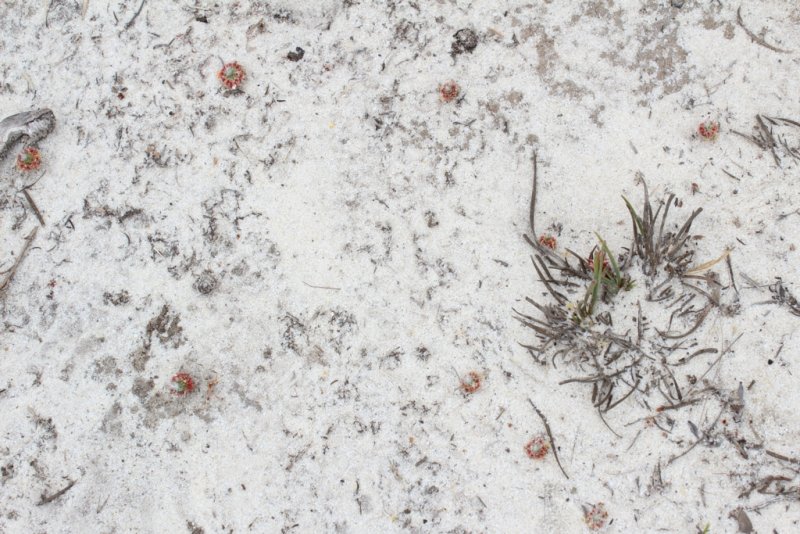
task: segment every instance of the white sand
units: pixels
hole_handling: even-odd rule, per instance
[[[10,158],[0,163],[1,270],[11,267],[28,233],[39,224],[19,188],[37,179],[30,192],[46,221],[2,299],[0,378],[0,532],[586,532],[582,507],[602,501],[609,513],[607,532],[736,532],[740,525],[730,512],[742,507],[757,532],[798,532],[797,466],[765,455],[766,449],[799,459],[798,390],[795,374],[800,318],[771,303],[769,289],[748,289],[741,272],[766,285],[780,275],[791,292],[800,296],[797,214],[800,187],[798,161],[781,151],[780,160],[731,132],[753,133],[757,114],[800,120],[800,9],[794,1],[744,2],[741,12],[746,27],[782,54],[754,42],[737,23],[736,5],[725,2],[576,2],[347,0],[254,2],[148,1],[129,28],[140,1],[4,1],[0,7],[0,116],[48,106],[57,116],[57,129],[40,144],[44,171],[23,176]],[[695,442],[686,420],[706,429],[719,413],[712,401],[676,411],[671,435],[637,421],[646,399],[635,396],[606,417],[619,439],[600,421],[585,387],[557,384],[576,374],[575,368],[538,366],[518,343],[534,343],[533,333],[514,320],[512,307],[534,313],[523,297],[542,297],[522,234],[527,230],[533,151],[539,151],[538,231],[560,223],[559,247],[589,252],[599,231],[616,251],[629,244],[630,222],[620,194],[642,206],[635,173],[642,173],[655,200],[672,191],[684,200],[673,221],[704,207],[694,226],[698,261],[711,260],[730,247],[742,308],[732,317],[713,310],[695,339],[699,346],[722,347],[744,334],[707,377],[727,393],[746,386],[744,419],[726,430],[753,447],[745,460],[728,439],[702,443],[666,468],[663,464]],[[526,399],[530,398],[547,414],[568,480],[552,458],[529,460],[522,447],[545,429]],[[215,76],[223,62],[236,60],[248,71],[241,94],[225,94]],[[473,27],[481,39],[474,52],[450,57],[454,32]],[[788,497],[743,492],[767,476],[783,476]],[[194,376],[197,390],[182,398],[169,393],[170,377],[181,370]],[[449,79],[461,85],[463,100],[443,104],[436,88]],[[722,123],[716,143],[698,138],[696,125],[709,117]],[[466,396],[458,380],[472,370],[483,375],[481,390]],[[800,129],[782,125],[788,143],[797,146]],[[653,488],[650,476],[662,464],[663,488]],[[74,486],[50,503],[36,504],[73,482]],[[306,55],[295,63],[285,57],[299,45]]]

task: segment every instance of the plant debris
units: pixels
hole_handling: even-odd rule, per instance
[[[732,132],[756,145],[763,150],[769,150],[776,164],[781,166],[781,155],[787,155],[796,160],[800,160],[800,126],[800,122],[790,119],[778,117],[771,117],[764,115],[756,114],[756,122],[755,133],[750,135],[734,130]],[[785,133],[781,134],[774,129],[781,126],[791,129],[795,135],[795,143],[791,144],[791,137]]]
[[[737,10],[737,22],[739,25],[751,39],[754,42],[761,46],[773,51],[780,53],[791,53],[792,51],[780,48],[775,46],[768,43],[762,38],[757,35],[745,26],[741,13],[741,5]]]
[[[472,53],[478,45],[478,37],[475,31],[469,28],[463,28],[454,33],[454,40],[451,46],[451,55],[456,56],[465,53]]]
[[[287,57],[290,61],[297,62],[304,58],[305,52],[304,48],[299,47],[295,47],[295,51],[290,51],[287,55]]]
[[[50,495],[43,493],[41,494],[40,499],[37,503],[37,506],[41,506],[52,502],[56,500],[62,496],[67,492],[75,485],[77,481],[70,480],[66,486],[60,490]]]
[[[604,415],[623,403],[631,400],[652,415],[651,398],[656,395],[662,400],[656,414],[696,404],[709,394],[710,386],[697,381],[683,384],[678,377],[689,368],[698,368],[703,355],[717,353],[712,347],[697,347],[693,337],[714,310],[732,314],[738,309],[737,299],[727,300],[726,289],[711,268],[727,256],[727,252],[715,260],[692,267],[694,259],[692,224],[703,209],[695,209],[679,226],[669,223],[670,208],[680,205],[674,194],[654,206],[651,202],[647,186],[643,181],[644,201],[640,212],[623,196],[631,221],[631,246],[618,256],[612,252],[604,239],[597,234],[598,244],[589,255],[590,260],[568,249],[566,258],[539,241],[524,236],[534,250],[534,268],[553,302],[549,303],[525,299],[540,312],[540,318],[514,310],[519,321],[533,330],[540,343],[524,346],[538,364],[567,365],[564,371],[572,374],[559,383],[582,385],[590,395],[591,401],[606,426]],[[651,317],[669,311],[666,323],[656,327]],[[632,321],[636,326],[632,333],[626,326],[620,331],[618,325],[628,325]],[[535,208],[531,206],[531,228],[533,232]]]

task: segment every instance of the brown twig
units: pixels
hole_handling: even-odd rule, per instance
[[[319,286],[310,284],[304,281],[303,280],[304,285],[313,288],[317,289],[336,290],[338,291],[342,289],[338,287],[324,286]]]
[[[669,410],[674,410],[682,408],[682,407],[694,405],[700,402],[702,399],[698,398],[689,399],[675,404],[660,406],[655,411],[659,413]]]
[[[739,292],[738,289],[736,285],[731,261],[730,256],[726,256],[726,261],[730,278],[731,284],[735,291],[738,296]]]
[[[770,456],[779,460],[785,461],[796,465],[800,465],[800,460],[786,456],[782,454],[769,450],[765,450],[765,453]]]
[[[41,494],[40,501],[36,504],[39,506],[50,503],[59,498],[72,488],[76,483],[76,481],[69,480],[71,481],[64,488],[49,496],[44,493]]]
[[[44,227],[45,223],[42,215],[36,204],[26,188],[23,188],[22,191],[25,197],[35,214],[42,227]]]
[[[534,225],[535,217],[535,210],[537,190],[538,167],[537,162],[537,154],[534,150],[533,159],[533,181],[531,198],[529,210],[529,219],[530,229],[532,233],[532,238],[535,242],[536,239],[535,224]]]
[[[27,253],[36,235],[38,229],[35,227],[25,239],[25,243],[22,250],[17,257],[16,261],[8,271],[6,277],[0,285],[0,297],[3,296],[14,277],[16,272]]]
[[[560,469],[566,478],[569,479],[568,475],[564,469],[559,459],[553,436],[549,425],[546,417],[538,408],[529,397],[529,402],[535,411],[542,421],[545,427],[555,459]]]

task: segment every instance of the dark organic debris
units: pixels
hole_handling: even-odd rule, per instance
[[[144,348],[149,350],[152,344],[153,334],[164,345],[170,345],[174,348],[181,346],[185,341],[183,334],[183,329],[180,323],[180,315],[172,311],[169,305],[164,304],[158,315],[150,320],[146,326],[144,342],[143,344]]]
[[[305,52],[304,48],[299,47],[295,47],[295,51],[290,51],[287,55],[287,57],[290,61],[297,62],[304,58]]]
[[[213,272],[206,270],[197,277],[193,286],[195,290],[204,295],[211,294],[218,286],[218,281]]]
[[[758,289],[767,287],[772,295],[772,299],[755,304],[777,304],[787,307],[792,314],[800,317],[800,302],[785,286],[781,277],[776,277],[774,284],[760,284],[748,276],[742,273],[742,278],[750,285],[749,289]]]
[[[128,291],[124,289],[116,293],[104,292],[103,297],[103,303],[107,305],[110,304],[115,306],[119,306],[124,305],[130,302],[130,295]]]
[[[451,55],[455,56],[467,52],[472,53],[478,44],[478,36],[474,30],[467,28],[463,28],[454,33],[454,40],[451,46]]]
[[[800,317],[800,303],[786,288],[783,284],[781,277],[776,277],[776,282],[768,287],[773,296],[773,301],[779,304],[787,306],[792,314]]]
[[[773,117],[757,114],[756,121],[755,133],[751,135],[745,134],[736,130],[732,130],[733,133],[749,141],[758,147],[763,150],[769,150],[776,164],[780,167],[781,161],[780,156],[780,152],[800,161],[800,145],[792,146],[785,136],[775,132],[775,127],[782,126],[790,128],[796,128],[795,132],[800,133],[800,122],[791,119],[779,117]]]

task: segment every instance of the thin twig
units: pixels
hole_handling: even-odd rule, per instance
[[[0,286],[0,298],[6,292],[17,270],[27,253],[34,239],[35,239],[38,228],[34,228],[25,239],[25,243],[22,250],[17,257],[16,261],[8,271],[5,279]]]
[[[758,44],[766,48],[779,53],[791,53],[791,51],[779,48],[769,44],[750,30],[745,26],[741,14],[741,5],[737,10],[737,22],[740,26],[751,39]]]
[[[683,333],[677,334],[671,334],[667,332],[662,332],[656,328],[656,330],[663,338],[668,339],[680,339],[686,337],[696,331],[700,326],[712,308],[710,304],[698,313],[698,318],[695,324],[687,331]],[[689,284],[685,284],[685,285],[689,286]]]
[[[766,124],[761,116],[757,114],[756,119],[762,129],[764,137],[768,143],[770,150],[776,165],[780,167],[780,160],[775,150],[778,145],[773,136],[772,131]]]
[[[342,289],[338,287],[324,286],[319,286],[306,283],[308,282],[303,281],[304,284],[309,287],[319,289],[334,290],[338,291]]]
[[[612,404],[611,404],[603,411],[608,412],[615,407],[620,404],[636,391],[638,390],[638,387],[641,381],[641,378],[639,378],[629,392]]]
[[[659,413],[669,410],[674,410],[679,409],[686,406],[690,406],[699,403],[702,399],[697,398],[693,398],[685,401],[680,402],[676,404],[659,406],[655,411]]]
[[[569,479],[568,475],[564,469],[559,459],[553,436],[549,425],[546,417],[538,408],[529,397],[529,402],[535,411],[542,421],[545,427],[555,459],[560,469],[566,478]]]
[[[41,213],[36,204],[31,196],[28,192],[27,188],[23,188],[22,191],[38,220],[43,228],[45,226],[45,222]]]
[[[140,14],[142,10],[146,0],[142,0],[142,1],[138,9],[134,15],[131,19],[124,27],[123,31],[124,31],[130,28]]]
[[[731,173],[727,171],[724,169],[721,171],[733,179],[737,181],[741,181],[741,179],[735,176]]]
[[[49,496],[44,493],[41,494],[40,501],[36,504],[39,506],[52,502],[62,496],[74,486],[77,482],[71,480],[64,488]]]
[[[717,423],[720,419],[726,408],[727,407],[723,406],[714,422],[704,431],[701,437],[694,442],[691,446],[681,453],[670,458],[666,465],[668,466],[675,461],[689,453],[692,450],[701,442],[705,440],[711,430],[715,427]]]
[[[698,380],[697,382],[701,383],[702,381],[711,370],[721,359],[726,353],[730,351],[734,344],[742,337],[743,333],[741,333],[725,348],[709,367]]]
[[[800,460],[786,456],[782,454],[769,450],[765,450],[765,453],[770,456],[777,459],[798,465],[800,464]]]
[[[730,256],[726,256],[726,261],[730,278],[731,284],[735,291],[738,296],[739,292],[738,289],[736,285],[731,261]]]
[[[598,414],[601,420],[604,424],[617,438],[622,439],[622,436],[613,429],[608,423],[603,416],[603,412],[602,411],[598,409]]]
[[[533,240],[536,240],[536,234],[534,220],[535,222],[535,210],[537,190],[538,169],[537,160],[537,154],[534,150],[533,159],[533,178],[532,191],[530,205],[529,222]]]

